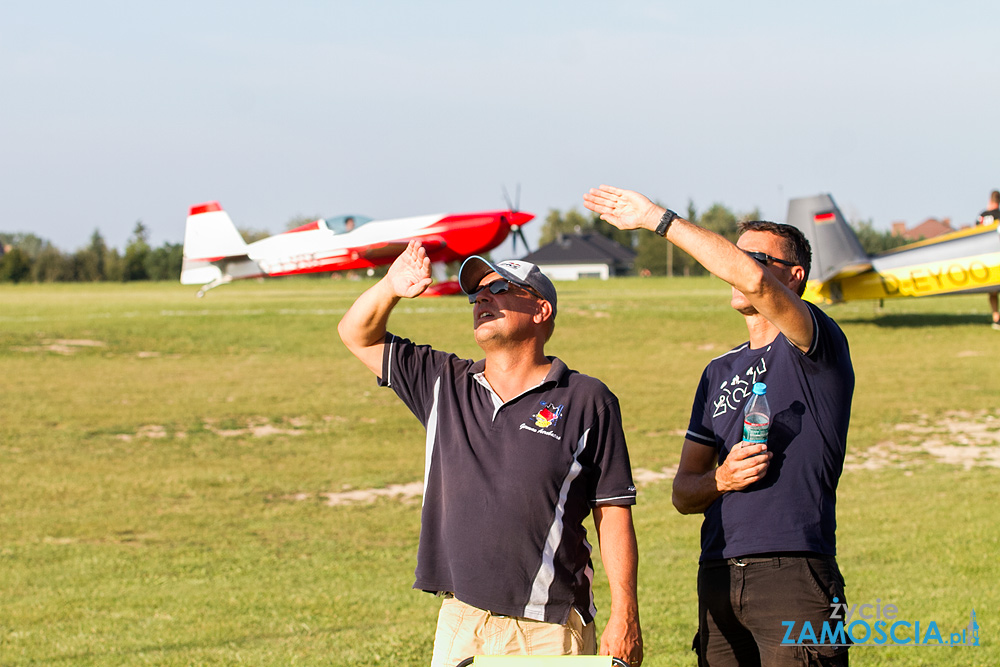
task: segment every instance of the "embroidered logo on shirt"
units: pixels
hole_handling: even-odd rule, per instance
[[[540,428],[550,428],[561,416],[565,406],[560,405],[558,407],[551,403],[542,402],[543,407],[534,415],[535,425]]]

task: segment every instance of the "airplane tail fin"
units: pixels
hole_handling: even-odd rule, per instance
[[[823,195],[791,199],[788,206],[787,223],[801,230],[809,241],[812,251],[812,267],[808,282],[825,283],[836,276],[843,277],[856,274],[871,268],[870,259],[830,195]]]
[[[229,216],[217,202],[209,202],[191,207],[186,223],[183,251],[183,259],[181,277],[181,284],[205,284],[224,280],[226,276],[219,265],[221,260],[228,258],[247,259],[247,245]]]

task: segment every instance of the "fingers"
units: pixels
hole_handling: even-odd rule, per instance
[[[426,272],[429,276],[431,263],[426,253],[425,249],[421,244],[419,240],[414,239],[409,242],[405,252],[406,258],[416,270],[422,273]]]
[[[603,184],[596,188],[591,188],[590,191],[591,194],[604,196],[610,198],[616,198],[624,193],[625,191],[616,187]]]
[[[608,207],[595,197],[589,193],[584,195],[584,203],[585,207],[597,213],[602,214],[610,210]]]
[[[766,450],[766,444],[749,444],[745,446],[736,445],[729,453],[722,467],[725,469],[725,491],[741,490],[762,479],[766,475],[773,453]]]
[[[753,464],[744,469],[744,481],[748,484],[758,481],[764,477],[769,466],[770,458],[772,456],[769,452],[767,455],[752,458]]]
[[[638,667],[643,659],[643,644],[637,618],[634,623],[625,622],[619,617],[612,616],[609,620],[601,637],[599,655],[603,655],[616,657],[624,661],[631,666]]]
[[[432,283],[431,270],[431,262],[425,250],[418,240],[411,240],[403,251],[390,266],[385,278],[396,296],[406,298],[412,298],[422,293]]]
[[[411,239],[409,242],[405,252],[409,259],[419,262],[426,257],[426,251],[421,244],[419,240],[415,239]]]
[[[735,460],[742,460],[760,455],[767,451],[766,443],[750,443],[742,442],[731,450],[730,455],[735,457]]]
[[[618,202],[618,197],[623,191],[603,185],[599,188],[592,188],[584,196],[585,201],[603,210],[598,211],[595,207],[587,206],[596,212],[608,212],[612,210]]]
[[[613,646],[606,640],[602,639],[601,645],[597,655],[615,657],[625,662],[632,667],[639,667],[643,659],[643,652],[641,646],[628,646],[624,642],[620,642]]]

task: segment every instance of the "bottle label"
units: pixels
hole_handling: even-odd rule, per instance
[[[745,416],[744,425],[743,440],[748,444],[766,444],[768,435],[769,426],[769,422],[763,415],[755,414]]]

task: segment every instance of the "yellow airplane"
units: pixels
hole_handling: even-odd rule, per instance
[[[997,223],[972,227],[903,246],[875,255],[867,255],[830,195],[792,199],[789,204],[787,222],[803,231],[812,246],[813,261],[811,273],[803,298],[818,304],[829,304],[862,299],[880,299],[1000,291],[1000,230]]]

